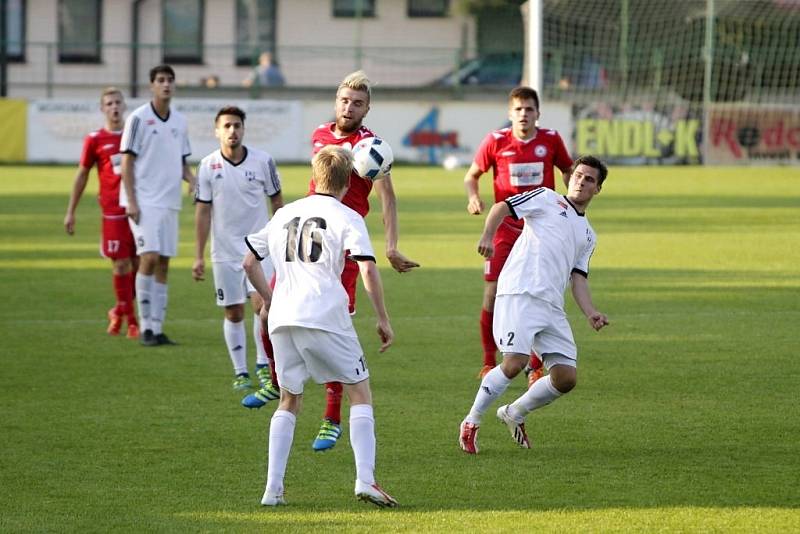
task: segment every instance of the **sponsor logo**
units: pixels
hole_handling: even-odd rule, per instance
[[[439,126],[439,107],[432,107],[430,111],[406,134],[402,141],[402,145],[419,150],[422,159],[431,164],[437,164],[442,158],[442,153],[446,151],[456,151],[460,148],[457,131],[443,131]]]
[[[566,211],[562,211],[558,214],[560,215],[564,217],[564,218],[568,218],[567,212]]]
[[[514,156],[516,152],[512,151],[503,151],[500,155],[504,157]]]
[[[492,393],[489,387],[487,386],[482,386],[482,388],[488,395],[492,395]]]
[[[146,125],[151,126],[155,124],[155,119],[149,119],[146,121]]]
[[[534,153],[537,157],[542,158],[546,156],[547,154],[547,148],[543,145],[536,145],[534,149]]]
[[[218,169],[222,169],[223,166],[222,163],[211,163],[210,168],[213,170]]]
[[[219,173],[214,176],[215,181],[217,179],[223,179],[223,175]]]
[[[558,199],[557,204],[560,206],[565,210],[568,209],[568,205],[564,202],[559,200]]]

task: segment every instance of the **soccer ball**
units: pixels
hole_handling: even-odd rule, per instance
[[[353,148],[354,162],[353,166],[356,173],[364,179],[371,180],[382,177],[390,173],[393,162],[393,153],[391,148],[385,140],[375,137],[360,140]]]

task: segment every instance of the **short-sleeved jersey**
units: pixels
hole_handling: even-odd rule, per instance
[[[119,205],[119,195],[121,179],[121,158],[120,149],[121,131],[110,131],[102,128],[90,133],[85,137],[79,163],[82,168],[91,169],[96,163],[98,172],[99,185],[98,202],[104,216],[117,216],[126,214],[124,208]]]
[[[373,132],[366,127],[362,126],[346,137],[336,137],[333,132],[334,122],[321,124],[313,133],[311,138],[312,146],[312,155],[314,155],[324,147],[330,145],[335,145],[350,149],[363,139],[376,136]],[[351,208],[364,217],[369,213],[369,195],[372,189],[373,181],[361,178],[354,170],[350,176],[350,182],[348,191],[341,202]],[[316,190],[312,179],[309,185],[309,195]]]
[[[212,204],[211,231],[211,258],[213,262],[234,261],[241,261],[248,251],[243,238],[264,227],[270,219],[265,198],[279,193],[281,189],[280,179],[274,159],[268,153],[258,150],[244,147],[245,155],[241,162],[233,163],[224,156],[219,149],[206,156],[198,165],[196,201]]]
[[[514,219],[524,219],[524,227],[520,237],[516,241],[498,279],[497,295],[527,293],[546,301],[559,308],[564,307],[564,293],[572,271],[588,276],[590,259],[596,244],[596,235],[584,214],[579,213],[567,198],[547,188],[540,188],[505,199]]]
[[[572,161],[560,136],[555,130],[539,128],[535,136],[525,142],[514,137],[511,127],[489,133],[484,139],[475,155],[474,162],[483,173],[493,169],[495,202],[500,202],[511,196],[540,187],[555,190],[554,167],[558,167],[564,174],[569,171]],[[507,218],[505,222],[521,228],[522,221],[515,222]]]
[[[187,122],[183,115],[171,109],[166,118],[159,117],[150,102],[136,109],[126,120],[121,142],[121,152],[135,155],[134,171],[136,199],[139,205],[179,210],[181,206],[181,188],[184,158],[191,154]],[[127,207],[127,197],[123,187],[120,197],[120,204]]]
[[[352,259],[375,261],[374,254],[363,217],[330,195],[313,194],[282,207],[262,230],[246,237],[246,244],[259,260],[269,256],[275,268],[276,280],[268,323],[270,333],[283,326],[298,326],[318,329],[351,336],[355,335],[348,309],[348,297],[340,279],[344,265],[346,249]]]

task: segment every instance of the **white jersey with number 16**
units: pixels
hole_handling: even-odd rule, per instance
[[[363,217],[330,195],[314,194],[288,204],[276,212],[271,220],[262,230],[246,237],[246,244],[260,261],[269,255],[275,268],[276,280],[269,316],[269,333],[283,326],[299,326],[318,329],[356,337],[348,309],[348,298],[340,279],[344,264],[346,249],[352,259],[376,261]]]

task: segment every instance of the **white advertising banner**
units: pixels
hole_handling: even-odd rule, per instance
[[[508,125],[506,102],[447,102],[435,103],[420,101],[373,101],[373,106],[363,123],[391,145],[397,161],[433,164],[439,164],[448,157],[462,165],[469,165],[480,142],[491,131]],[[175,100],[174,107],[187,117],[192,148],[191,161],[197,161],[219,147],[213,131],[213,118],[223,105],[237,105],[247,112],[245,144],[271,153],[278,162],[309,162],[311,153],[310,138],[316,126],[334,120],[334,101],[298,101],[186,99]],[[33,100],[28,107],[28,161],[73,163],[78,160],[84,135],[102,126],[103,118],[97,102],[92,100]],[[542,126],[558,130],[572,153],[572,115],[569,106],[550,102],[539,120]],[[128,109],[132,110],[147,100],[128,100]]]
[[[104,121],[97,102],[84,100],[33,100],[28,107],[28,162],[53,162],[74,163],[79,159],[83,138],[90,132],[102,126]],[[247,113],[245,143],[266,151],[278,160],[290,161],[304,159],[303,143],[306,136],[302,129],[303,105],[298,101],[248,100],[234,103]],[[197,161],[220,146],[214,135],[213,120],[220,107],[231,104],[227,101],[199,99],[177,99],[173,107],[187,117],[192,151],[191,161]],[[146,102],[146,100],[128,100],[128,110],[132,110]]]

